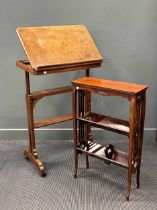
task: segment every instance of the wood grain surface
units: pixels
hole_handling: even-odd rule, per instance
[[[53,26],[31,27],[23,27],[16,30],[21,42],[29,61],[30,61],[32,68],[37,69],[35,70],[41,69],[44,67],[49,67],[60,66],[64,65],[85,63],[96,62],[102,62],[102,57],[99,52],[95,44],[85,26],[81,25],[69,25],[65,26]]]
[[[117,92],[121,92],[128,93],[132,94],[130,93],[135,94],[144,90],[148,88],[148,86],[147,85],[143,85],[130,83],[116,81],[100,79],[96,78],[88,77],[85,77],[72,81],[73,84],[80,86],[82,85],[85,86],[92,88],[96,88],[104,90],[111,90]]]

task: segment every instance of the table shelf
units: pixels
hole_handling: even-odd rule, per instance
[[[101,128],[108,130],[128,136],[129,132],[129,123],[128,121],[115,118],[98,114],[92,112],[88,112],[87,114],[82,117],[79,117],[77,118],[78,120],[91,125],[96,127]]]
[[[103,160],[107,163],[109,164],[113,164],[118,165],[125,168],[128,168],[128,153],[118,150],[116,150],[115,148],[113,157],[112,159],[108,159],[105,155],[104,150],[106,147],[106,145],[101,145],[103,144],[96,143],[92,141],[88,141],[89,148],[85,147],[84,149],[80,149],[78,146],[77,149],[78,151],[82,151],[82,152],[99,159]]]

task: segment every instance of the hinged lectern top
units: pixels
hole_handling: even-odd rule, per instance
[[[56,67],[58,68],[62,66],[77,66],[81,64],[101,64],[102,60],[102,57],[90,35],[85,26],[81,25],[72,25],[70,26],[53,26],[31,27],[27,27],[17,28],[17,32],[19,37],[28,59],[32,68],[37,71],[47,68],[52,68]]]

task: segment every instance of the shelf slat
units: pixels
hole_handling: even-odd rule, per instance
[[[92,112],[88,112],[85,116],[81,117],[78,117],[77,119],[86,123],[88,123],[96,127],[103,128],[107,130],[108,130],[125,135],[129,136],[129,123],[128,121],[115,118],[98,114]]]
[[[87,148],[83,149],[77,148],[77,150],[79,150],[89,155],[90,156],[92,156],[99,159],[103,160],[108,163],[110,163],[121,166],[121,167],[128,168],[128,155],[127,153],[122,151],[116,150],[115,151],[113,158],[114,159],[110,159],[106,158],[104,151],[104,150],[106,147],[105,145],[101,145],[101,144],[94,143],[94,147],[93,144],[90,146],[91,141],[88,141],[89,146],[89,150],[87,152]]]

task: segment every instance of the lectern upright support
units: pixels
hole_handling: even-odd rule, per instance
[[[49,96],[66,93],[68,92],[72,92],[72,86],[61,87],[53,89],[31,92],[29,74],[30,73],[34,75],[43,75],[55,73],[61,73],[69,71],[86,70],[86,77],[88,77],[90,73],[91,68],[101,67],[102,58],[94,43],[87,30],[84,26],[80,25],[76,25],[74,26],[57,26],[25,28],[18,28],[17,31],[20,40],[28,58],[28,60],[17,61],[16,64],[18,67],[25,71],[26,95],[26,103],[28,120],[29,142],[29,146],[28,150],[25,150],[24,153],[25,157],[33,162],[43,177],[45,175],[45,171],[44,167],[42,163],[38,158],[36,147],[35,134],[35,129],[38,128],[70,120],[72,120],[72,114],[68,114],[54,118],[49,119],[35,122],[33,112],[37,102],[44,97]],[[84,100],[85,112],[90,111],[90,106],[91,94],[85,91]],[[85,126],[84,136],[88,139],[90,139],[91,133],[89,124]],[[89,165],[88,156],[86,156],[86,164],[88,169]]]

